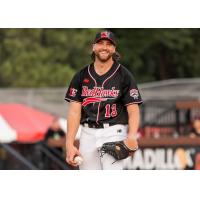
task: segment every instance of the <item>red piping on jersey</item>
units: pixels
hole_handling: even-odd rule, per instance
[[[120,66],[120,63],[117,68],[113,73],[114,74],[109,75],[111,76],[109,77],[103,82],[102,87],[104,86],[105,82],[113,76],[116,72]]]
[[[83,101],[82,106],[85,106],[91,103],[102,102],[100,101],[105,101],[108,99],[106,98],[101,98],[87,97],[89,98],[85,98]]]
[[[88,72],[91,77],[94,81],[95,83],[95,87],[97,87],[97,83],[94,77],[91,75],[90,70],[90,64],[88,67]],[[96,120],[97,125],[98,123],[98,121]],[[98,113],[99,111],[99,106],[98,108]],[[100,106],[100,103],[99,104]]]
[[[91,75],[90,70],[90,64],[88,67],[88,72],[91,77],[94,81],[95,83],[95,87],[97,87],[97,83],[93,76]]]
[[[97,115],[96,122],[98,125],[99,116],[99,112],[101,101],[98,106],[98,110]]]
[[[120,66],[120,63],[117,68],[113,73],[114,74],[112,74],[103,82],[102,87],[102,89],[106,81],[108,81],[113,75],[114,77],[115,72],[116,73]],[[98,106],[98,111],[96,121],[96,123],[98,123],[99,117],[99,112],[101,101]]]
[[[70,100],[68,101],[73,102],[81,103],[83,102],[73,100],[69,98],[65,98],[65,100]]]
[[[138,104],[143,102],[144,101],[141,101],[137,102],[132,102],[124,105],[127,106],[133,104]]]

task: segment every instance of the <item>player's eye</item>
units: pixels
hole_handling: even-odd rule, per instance
[[[112,44],[113,43],[109,42],[106,44],[108,47],[112,46]]]
[[[98,43],[99,45],[103,45],[103,41],[100,40]]]
[[[105,43],[109,46],[114,45],[109,41],[108,41]]]

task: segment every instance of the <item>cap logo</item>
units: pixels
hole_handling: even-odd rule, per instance
[[[104,37],[108,37],[109,39],[109,35],[107,31],[101,33],[101,38]]]

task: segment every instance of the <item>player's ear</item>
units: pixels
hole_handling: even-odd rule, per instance
[[[94,53],[95,45],[95,44],[92,44],[92,50]]]
[[[116,52],[116,46],[113,45],[113,52]]]

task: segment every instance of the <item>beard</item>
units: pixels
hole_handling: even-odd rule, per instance
[[[96,58],[102,62],[106,62],[111,59],[114,53],[110,53],[108,51],[106,55],[102,55],[101,52],[94,52]]]

